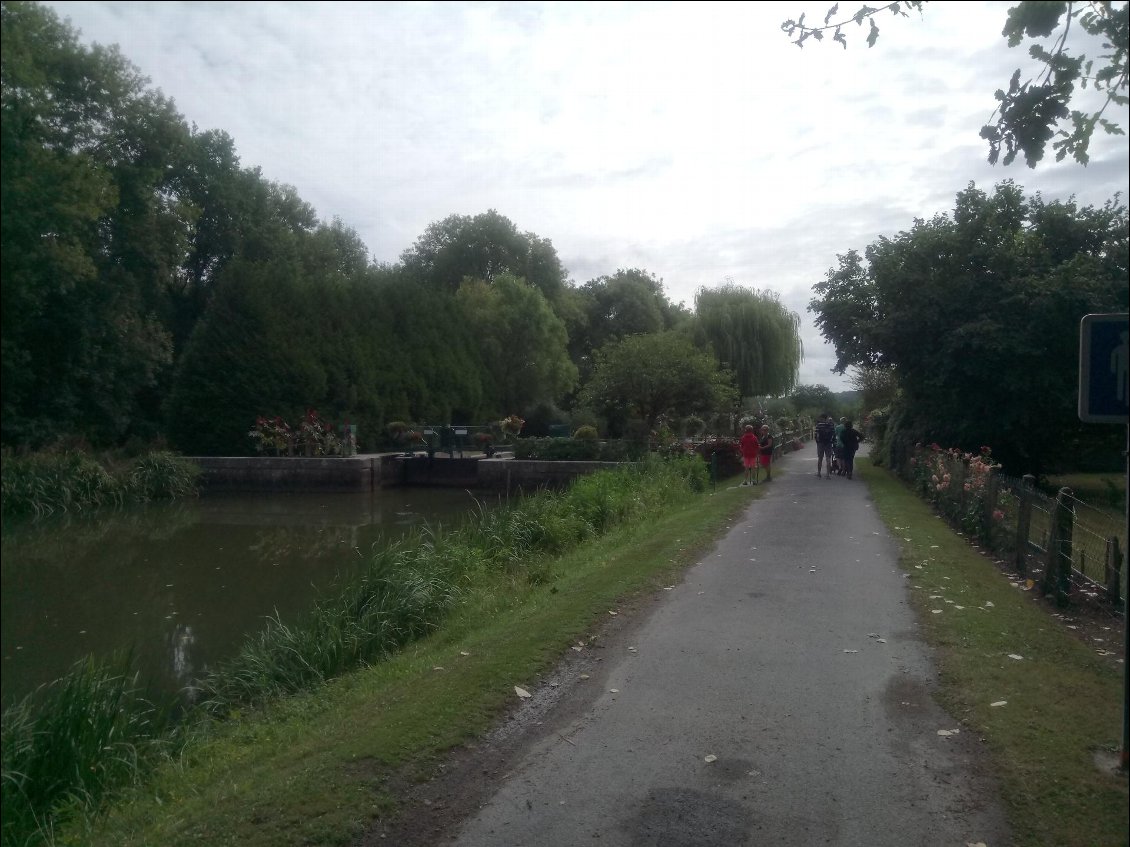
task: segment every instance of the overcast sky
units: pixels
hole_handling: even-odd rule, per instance
[[[780,30],[781,21],[807,11],[809,21],[822,20],[830,3],[784,1],[769,3],[233,3],[49,2],[87,41],[115,45],[199,127],[229,132],[245,167],[259,166],[267,179],[294,185],[325,221],[337,217],[357,231],[375,260],[393,262],[434,220],[495,209],[524,230],[551,240],[576,284],[621,268],[642,267],[663,279],[669,298],[692,305],[696,290],[727,281],[777,292],[801,317],[805,354],[800,381],[848,389],[806,309],[812,289],[841,254],[906,229],[918,218],[951,211],[956,193],[972,182],[985,189],[1011,178],[1031,192],[1099,206],[1119,191],[1126,202],[1130,164],[1126,137],[1095,136],[1090,167],[1048,159],[1033,171],[1022,164],[989,166],[978,131],[994,110],[993,92],[1019,67],[1035,71],[1024,47],[1009,49],[1000,34],[1010,3],[934,2],[908,17],[882,16],[877,46],[866,48],[866,28],[847,27],[849,50],[827,41],[798,49]],[[1127,126],[1126,108],[1107,114]]]

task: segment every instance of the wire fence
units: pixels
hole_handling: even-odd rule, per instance
[[[1051,496],[1036,488],[1034,476],[1019,478],[1002,475],[987,452],[979,456],[934,447],[917,449],[909,460],[900,464],[900,475],[960,530],[1013,567],[1017,575],[1063,606],[1081,602],[1117,615],[1125,608],[1126,580],[1123,566],[1127,547],[1126,515],[1082,501],[1066,487]]]

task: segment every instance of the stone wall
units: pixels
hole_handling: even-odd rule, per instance
[[[301,457],[189,457],[202,469],[201,486],[206,491],[369,491],[379,484],[381,460],[379,456],[307,458]]]

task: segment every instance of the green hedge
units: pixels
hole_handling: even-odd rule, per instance
[[[648,445],[642,442],[614,440],[610,441],[599,441],[582,438],[523,438],[516,441],[514,445],[515,458],[520,459],[552,461],[600,461],[613,462],[636,461],[648,453]]]

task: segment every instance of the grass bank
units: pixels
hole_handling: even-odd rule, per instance
[[[83,452],[70,450],[62,452],[44,452],[20,456],[4,455],[0,475],[0,507],[5,515],[29,514],[43,516],[59,512],[81,512],[104,506],[196,495],[200,471],[192,461],[166,451],[152,452],[126,460],[116,459],[108,454],[97,456]]]
[[[926,640],[937,650],[942,705],[969,730],[985,741],[997,774],[1017,847],[1090,847],[1127,844],[1127,779],[1098,768],[1095,756],[1108,756],[1120,748],[1122,721],[1122,671],[1071,634],[1037,600],[945,524],[896,477],[864,460],[856,468],[867,482],[881,516],[901,545],[901,562],[908,576]],[[1109,648],[1121,652],[1121,633],[1112,622]]]
[[[592,630],[621,599],[671,581],[760,490],[720,487],[716,495],[688,494],[659,508],[644,501],[626,522],[613,526],[607,498],[590,491],[579,507],[591,520],[609,522],[608,530],[558,554],[549,547],[462,572],[457,600],[448,611],[442,627],[374,665],[288,697],[266,699],[263,705],[240,707],[240,702],[258,702],[259,694],[247,698],[244,683],[214,692],[230,719],[202,724],[178,754],[96,820],[73,822],[57,843],[105,845],[162,844],[316,845],[347,844],[379,818],[397,814],[397,795],[386,786],[432,773],[438,755],[488,730],[503,710],[514,702],[514,686],[536,687],[537,675],[553,665],[567,647]],[[237,661],[240,680],[252,679],[256,667],[270,665],[258,645]],[[522,533],[545,531],[548,512],[536,521],[510,525]],[[567,519],[550,531],[567,537],[578,531]],[[279,682],[272,677],[261,691],[268,691]],[[589,486],[609,485],[594,477]],[[502,533],[499,522],[486,525]]]

